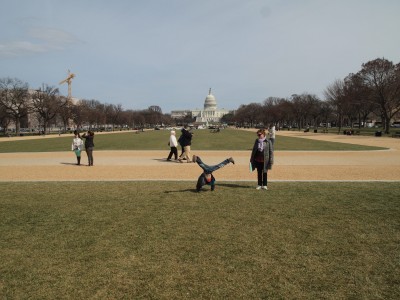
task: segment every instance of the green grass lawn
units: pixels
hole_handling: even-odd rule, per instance
[[[350,128],[352,127],[342,127],[339,132],[339,127],[331,127],[327,128],[323,127],[318,127],[317,129],[318,133],[323,133],[325,129],[327,132],[324,133],[339,134],[344,135],[343,131],[348,130],[358,131],[359,133],[358,132],[359,135],[368,136],[374,136],[377,131],[381,132],[382,136],[391,137],[394,132],[399,131],[399,128],[390,127],[390,132],[389,134],[385,134],[383,129],[382,127],[378,127],[366,128],[362,127],[360,128],[356,127]],[[310,128],[310,134],[313,133],[313,132],[315,128]],[[292,129],[293,131],[299,129]],[[302,132],[305,129],[301,129]]]
[[[133,132],[127,132],[115,134],[109,134],[95,135],[95,150],[163,150],[168,149],[169,131],[159,130],[161,131],[148,131],[137,134]],[[198,130],[194,131],[194,135],[192,148],[196,150],[250,150],[256,137],[255,132],[229,129],[225,129],[218,133],[212,133],[208,130]],[[372,147],[342,143],[326,142],[300,138],[291,137],[277,136],[275,147],[276,151],[283,150],[307,150],[311,151],[322,150],[340,151],[349,150],[371,150],[386,149],[379,147]],[[38,152],[61,151],[70,151],[73,135],[48,139],[44,139],[13,141],[0,142],[0,153],[13,152]],[[178,131],[177,136],[180,136]]]
[[[194,193],[194,182],[85,182],[11,183],[0,183],[2,194],[0,201],[0,299],[400,299],[400,183],[271,183],[269,191],[256,191],[252,183],[217,182],[216,192]]]

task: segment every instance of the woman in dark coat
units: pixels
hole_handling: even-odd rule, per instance
[[[267,178],[267,173],[269,169],[271,169],[274,161],[274,157],[273,148],[272,144],[269,139],[266,138],[266,133],[264,129],[261,129],[257,131],[258,138],[255,141],[253,147],[250,160],[252,170],[257,169],[257,173],[258,185],[256,189],[259,190],[263,189],[268,190],[267,183],[268,185]]]

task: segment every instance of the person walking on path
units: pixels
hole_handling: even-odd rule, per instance
[[[179,157],[183,155],[184,151],[184,147],[182,145],[183,137],[182,133],[177,141],[181,148],[181,155],[180,153]]]
[[[83,134],[81,138],[85,138],[85,148],[88,158],[88,166],[93,166],[93,158],[94,140],[94,132],[89,130],[88,132]]]
[[[180,143],[184,150],[184,152],[179,157],[178,161],[181,163],[183,163],[182,159],[183,160],[185,158],[187,162],[188,163],[192,162],[190,158],[191,144],[192,139],[193,135],[188,129],[187,131],[187,126],[184,126],[186,127],[181,130],[182,134],[179,140],[180,140]]]
[[[267,179],[267,172],[271,169],[274,162],[274,154],[273,147],[271,141],[266,138],[266,133],[264,129],[261,129],[257,131],[258,138],[255,141],[253,147],[250,159],[251,166],[251,170],[257,169],[257,173],[258,185],[256,189],[259,190],[263,189],[266,190],[268,189],[267,184],[268,184]]]
[[[76,155],[77,159],[77,165],[80,165],[81,157],[81,152],[83,149],[83,142],[81,138],[79,133],[78,133],[76,129],[74,132],[74,138],[72,142],[72,151],[74,151]]]
[[[274,146],[276,134],[276,130],[275,125],[271,124],[269,128],[269,138],[271,142],[272,146]]]
[[[173,154],[176,161],[178,158],[178,152],[177,148],[178,144],[175,134],[175,132],[173,129],[170,133],[170,137],[168,145],[170,146],[170,152],[168,156],[167,161],[170,161],[172,157]]]
[[[230,163],[234,164],[235,163],[232,157],[226,159],[218,164],[210,166],[204,163],[199,156],[193,155],[193,162],[195,162],[203,169],[203,173],[199,176],[196,186],[196,191],[200,193],[200,191],[204,185],[210,185],[211,187],[211,191],[215,191],[215,178],[212,173]]]

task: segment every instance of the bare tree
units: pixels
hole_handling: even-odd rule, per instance
[[[269,123],[277,125],[282,118],[282,112],[279,108],[281,101],[286,100],[281,98],[275,97],[268,97],[268,98],[264,100],[263,105],[265,109],[265,113],[267,117],[266,116],[265,124]]]
[[[133,116],[134,124],[137,124],[137,128],[144,128],[145,126],[145,121],[146,123],[145,117],[141,112],[135,111],[137,112],[134,112]]]
[[[175,121],[171,116],[170,114],[163,114],[161,115],[162,123],[165,125],[171,125],[169,126],[175,125]]]
[[[379,108],[384,128],[385,133],[390,133],[390,123],[392,119],[400,110],[400,64],[395,65],[390,61],[383,58],[379,58],[362,64],[362,68],[357,74],[361,79],[365,86],[370,89],[373,99]]]
[[[104,108],[105,109],[106,123],[112,125],[112,129],[114,132],[115,125],[121,125],[119,121],[120,121],[121,112],[123,111],[122,106],[121,104],[116,105],[112,104],[106,104]]]
[[[235,122],[236,122],[241,126],[249,126],[253,127],[258,123],[260,122],[262,117],[260,112],[262,111],[262,105],[258,103],[251,103],[247,105],[241,105],[237,111],[234,117]]]
[[[321,118],[322,106],[322,102],[316,95],[308,94],[306,95],[305,96],[305,100],[306,108],[311,119],[310,118],[309,122],[306,120],[307,123],[313,123],[311,124],[314,128],[318,128]]]
[[[57,116],[61,108],[67,104],[66,98],[59,97],[59,89],[52,87],[45,85],[47,86],[43,86],[43,89],[38,89],[32,96],[33,110],[38,113],[43,123],[43,128],[44,134],[46,134],[49,123],[52,120]]]
[[[19,135],[20,131],[20,123],[22,118],[27,116],[32,110],[31,100],[30,97],[28,84],[18,79],[4,78],[0,80],[0,104],[6,111],[8,115],[12,117],[15,123],[16,129],[16,134]]]
[[[143,115],[142,115],[140,111],[131,110],[123,111],[124,119],[126,119],[126,124],[127,124],[134,129],[144,128],[145,119]]]
[[[150,106],[149,105],[148,110],[151,111],[156,112],[162,114],[162,110],[160,106],[154,105]]]
[[[121,124],[127,125],[128,127],[132,127],[131,124],[131,117],[130,119],[131,114],[129,114],[133,111],[129,110],[122,110],[120,114],[119,121],[120,119]]]
[[[232,124],[234,121],[234,114],[232,113],[227,113],[229,114],[225,114],[221,119],[222,124],[223,123]]]
[[[58,113],[58,115],[61,119],[63,124],[64,130],[65,131],[66,131],[69,124],[70,120],[74,120],[74,107],[75,107],[71,100],[71,99],[68,98],[60,95],[61,101],[65,102],[65,105],[61,107]],[[75,122],[75,124],[80,125],[80,123]]]
[[[155,110],[151,109],[152,110],[148,109],[142,111],[143,116],[145,117],[146,123],[152,126],[161,124],[162,122],[162,114],[159,112]]]
[[[84,100],[84,99],[79,101],[78,105],[81,106],[77,109],[77,113],[79,111],[81,122],[84,123],[88,124],[91,129],[96,128],[100,125],[104,125],[106,121],[106,119],[104,106],[105,105],[94,99],[90,100]]]
[[[358,127],[361,128],[361,123],[365,124],[367,119],[368,115],[373,112],[376,105],[371,98],[371,92],[366,87],[363,83],[361,78],[356,74],[349,74],[344,80],[344,93],[347,100],[349,115],[351,115],[351,119],[358,118]]]
[[[11,121],[11,119],[4,106],[0,105],[0,127],[2,127],[5,135],[7,130],[7,129]]]
[[[86,100],[79,100],[76,104],[71,107],[72,119],[75,124],[78,127],[76,128],[80,128],[84,125],[89,123],[87,115],[89,114],[87,109],[86,108]]]
[[[330,121],[333,116],[334,108],[333,110],[332,104],[328,101],[321,101],[320,108],[320,115],[321,119],[325,125],[326,129],[328,127],[328,123],[332,123]]]
[[[280,128],[285,124],[291,124],[293,119],[294,119],[293,112],[293,103],[287,99],[282,99],[277,102],[277,103],[275,108],[277,120],[278,128]]]
[[[260,110],[258,111],[256,116],[255,119],[254,125],[257,125],[266,128],[268,127],[268,124],[272,122],[272,117],[268,108],[266,105],[261,105]]]
[[[344,81],[342,80],[335,80],[335,82],[330,85],[325,89],[324,94],[328,102],[333,109],[333,112],[336,116],[338,128],[338,132],[340,132],[343,125],[344,108],[346,97],[345,99],[344,86]]]
[[[299,130],[304,127],[306,122],[309,117],[312,106],[312,101],[309,100],[313,97],[311,97],[307,94],[303,94],[301,95],[294,94],[291,98],[293,105],[292,107],[294,116]]]

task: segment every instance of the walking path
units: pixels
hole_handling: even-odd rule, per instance
[[[165,158],[169,151],[94,151],[94,167],[75,166],[75,157],[72,151],[66,152],[30,153],[0,153],[0,181],[123,181],[146,180],[183,180],[196,181],[201,171],[197,164],[168,162]],[[390,150],[367,151],[275,151],[275,164],[268,174],[270,181],[395,181],[400,182],[400,139],[381,137],[347,136],[343,135],[306,133],[295,131],[278,131],[277,136],[277,141],[281,135],[328,141],[349,143],[365,145],[386,147]],[[256,172],[250,173],[249,168],[250,151],[198,151],[194,149],[192,153],[201,156],[207,164],[215,164],[230,156],[234,157],[235,165],[230,164],[216,172],[217,181],[256,181]],[[85,152],[82,157],[83,164],[87,162]],[[35,138],[51,138],[49,137],[31,137]]]

